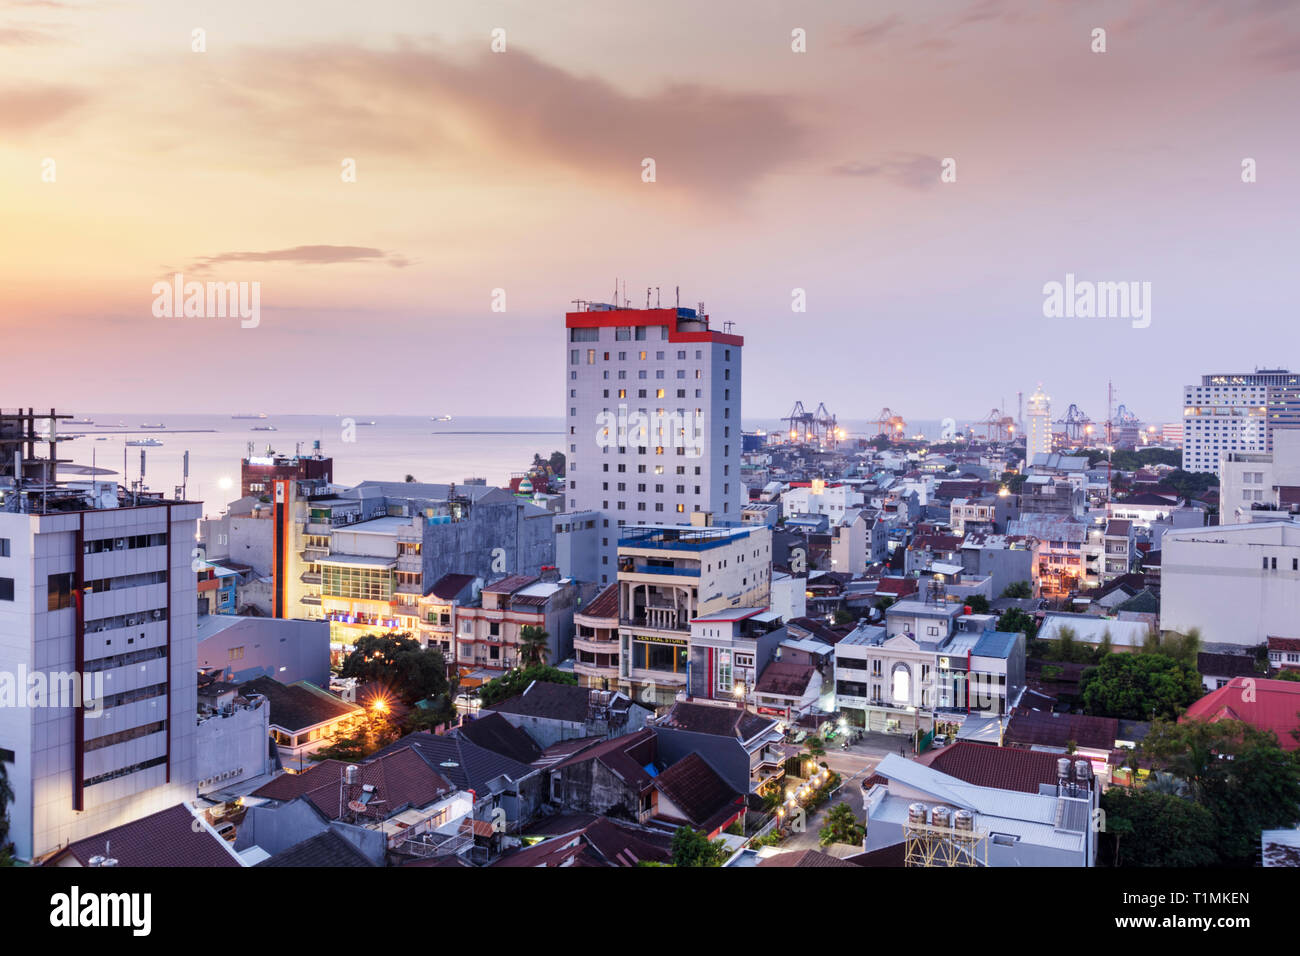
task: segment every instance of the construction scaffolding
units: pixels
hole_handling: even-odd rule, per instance
[[[904,865],[908,867],[988,867],[988,831],[975,825],[975,813],[964,809],[953,810],[940,804],[931,810],[922,803],[909,804],[904,831],[905,856]]]

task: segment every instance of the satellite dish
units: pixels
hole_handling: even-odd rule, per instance
[[[347,805],[349,809],[357,813],[364,813],[367,808],[365,804],[357,800],[350,800]]]

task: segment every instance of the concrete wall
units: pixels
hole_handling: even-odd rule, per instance
[[[198,724],[196,738],[198,787],[200,793],[223,789],[234,783],[254,778],[269,772],[269,704],[263,700],[253,706],[236,709],[231,714],[210,716]]]
[[[222,667],[229,675],[226,680],[239,683],[261,676],[270,676],[284,685],[306,680],[321,688],[328,688],[330,631],[328,622],[283,619],[245,617],[229,627],[201,640],[198,645],[198,666]],[[230,649],[243,647],[242,659],[230,661]]]

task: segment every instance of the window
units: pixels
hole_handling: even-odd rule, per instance
[[[6,538],[0,538],[0,557],[9,557],[11,553],[10,539]]]
[[[14,601],[14,578],[0,577],[0,601]]]
[[[48,589],[47,610],[52,611],[72,607],[74,603],[73,594],[75,587],[75,573],[66,573],[52,574],[48,576]]]

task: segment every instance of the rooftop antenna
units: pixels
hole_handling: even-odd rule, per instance
[[[680,286],[675,286],[676,294],[676,307],[680,309]]]
[[[189,473],[189,450],[185,450],[183,457],[183,470],[182,493],[182,499],[185,499]]]
[[[660,308],[660,288],[655,286],[656,305],[656,309]]]

